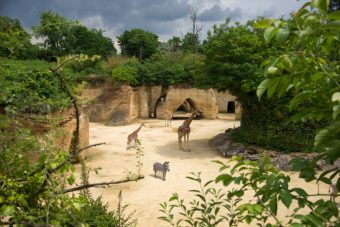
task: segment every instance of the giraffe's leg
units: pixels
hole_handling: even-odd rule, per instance
[[[187,135],[187,151],[190,152],[189,143],[189,137],[190,133],[188,134]]]
[[[128,139],[127,144],[126,151],[131,148],[130,147],[131,140]]]
[[[183,137],[179,136],[178,137],[178,141],[179,149],[182,150],[183,149],[182,140],[181,138]]]
[[[187,151],[186,147],[187,149],[187,142],[186,135],[183,136],[184,143],[183,147],[183,151]]]

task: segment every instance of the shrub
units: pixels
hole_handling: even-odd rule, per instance
[[[114,56],[109,58],[105,61],[101,61],[98,65],[98,71],[99,71],[103,73],[109,75],[111,75],[113,69],[114,69],[118,66],[122,64],[124,64],[130,61],[132,61],[136,60],[135,58],[120,56]]]
[[[137,76],[139,64],[138,61],[134,60],[125,63],[118,66],[112,70],[112,77],[116,80],[122,82],[126,82],[130,84],[131,85],[136,85],[140,82],[137,80]]]

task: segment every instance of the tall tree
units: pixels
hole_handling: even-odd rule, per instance
[[[40,16],[41,21],[39,26],[33,28],[36,38],[44,38],[44,47],[52,52],[52,55],[59,56],[64,55],[70,52],[71,48],[69,44],[71,40],[75,39],[71,31],[74,25],[78,24],[78,22],[70,20],[62,16],[57,13],[50,11],[44,11]]]
[[[103,36],[103,31],[94,29],[89,29],[82,25],[75,25],[71,30],[72,38],[69,44],[71,48],[70,52],[75,54],[79,54],[83,53],[91,56],[94,55],[100,55],[106,58],[116,54],[116,50],[114,46],[113,42],[110,38]]]
[[[171,52],[172,51],[176,51],[180,50],[182,45],[182,41],[180,37],[173,36],[173,37],[168,40],[167,42],[170,47]]]
[[[202,25],[198,23],[197,9],[196,9],[193,7],[191,7],[191,12],[190,17],[192,25],[192,33],[191,33],[193,36],[194,37],[192,45],[192,52],[195,53],[197,52],[197,50],[199,43],[199,38],[200,32],[201,32],[203,27]]]
[[[70,20],[52,11],[47,11],[40,14],[41,21],[40,25],[34,28],[34,30],[36,37],[45,39],[44,44],[45,49],[53,56],[59,56],[71,54],[79,54],[81,53],[91,55],[100,55],[104,57],[107,57],[116,53],[113,43],[111,39],[103,36],[102,31],[88,28],[82,25],[77,21]]]
[[[23,59],[30,58],[34,58],[36,53],[37,48],[31,44],[30,40],[31,36],[26,32],[17,19],[13,19],[6,17],[0,16],[0,56]]]
[[[136,28],[129,31],[125,31],[124,33],[117,37],[118,38],[118,42],[121,48],[121,51],[122,55],[133,56],[137,57],[140,61],[144,60],[150,57],[155,53],[158,51],[158,36],[153,33],[137,28]]]

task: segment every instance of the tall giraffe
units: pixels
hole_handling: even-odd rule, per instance
[[[135,131],[128,135],[127,140],[127,145],[126,150],[130,149],[131,148],[135,148],[137,143],[138,136],[138,132],[141,130],[142,126],[146,126],[142,122],[138,129],[135,130]]]
[[[178,131],[178,141],[179,149],[185,151],[190,151],[189,146],[189,145],[190,125],[194,117],[199,114],[197,110],[196,110],[192,113],[191,113],[190,117],[185,120],[181,126],[179,126]],[[183,146],[182,139],[183,136],[184,138],[184,144],[186,144],[187,149],[185,149],[185,146]]]
[[[172,112],[171,111],[169,108],[169,107],[165,101],[164,103],[164,98],[162,97],[161,99],[163,107],[163,112],[165,123],[165,127],[171,127]]]

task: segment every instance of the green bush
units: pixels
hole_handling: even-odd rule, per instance
[[[72,214],[69,218],[64,224],[68,224],[72,226],[78,226],[82,224],[95,227],[98,226],[118,226],[118,221],[117,214],[113,211],[108,211],[108,205],[103,203],[100,196],[96,200],[84,196],[77,199],[80,201],[81,207],[73,209]]]
[[[116,80],[121,82],[125,82],[131,85],[137,85],[139,82],[137,78],[138,70],[139,66],[139,62],[135,60],[133,60],[126,63],[122,64],[118,66],[112,70],[112,77]]]
[[[15,60],[1,59],[0,68],[0,104],[4,105],[8,108],[21,112],[40,113],[47,113],[51,111],[60,110],[66,108],[70,103],[66,93],[62,88],[58,80],[51,72],[48,68],[55,66],[55,64],[37,60],[31,60],[19,61]],[[76,75],[65,70],[65,74],[67,75],[66,79],[72,88],[75,88],[74,75]]]

